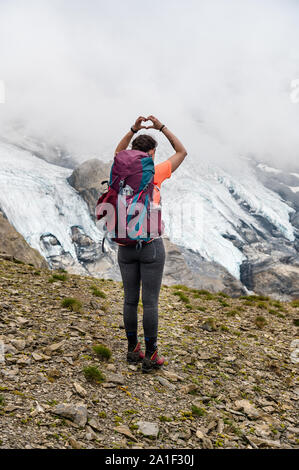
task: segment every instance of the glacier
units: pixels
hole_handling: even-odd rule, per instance
[[[280,198],[278,194],[266,188],[257,178],[249,162],[245,158],[239,169],[235,169],[233,177],[221,168],[202,163],[195,164],[187,157],[179,173],[174,173],[171,179],[165,183],[162,190],[163,204],[163,217],[166,223],[166,232],[172,241],[187,248],[197,251],[205,258],[210,261],[214,261],[225,267],[235,278],[240,279],[240,266],[246,258],[240,250],[228,239],[222,235],[228,235],[242,241],[242,227],[244,223],[250,228],[259,232],[265,232],[264,228],[255,216],[260,216],[274,226],[283,237],[290,241],[295,240],[294,229],[289,219],[291,213],[295,211]],[[193,211],[190,207],[190,200],[194,211],[197,215],[197,225],[189,215]],[[183,207],[187,207],[186,214],[182,223],[178,214],[184,211]],[[183,225],[183,230],[179,229]]]
[[[290,215],[294,210],[280,198],[278,194],[265,187],[257,178],[247,159],[231,174],[221,168],[201,161],[197,163],[188,155],[185,162],[171,178],[163,183],[161,192],[166,235],[176,244],[195,251],[209,261],[213,261],[225,267],[235,278],[240,279],[240,266],[246,258],[230,237],[243,242],[242,227],[247,227],[260,233],[266,230],[258,218],[258,215],[274,226],[281,236],[290,241],[294,241],[294,228],[290,222]],[[102,233],[89,214],[88,206],[77,192],[67,181],[73,170],[50,163],[13,144],[0,141],[0,205],[10,222],[32,247],[37,249],[46,259],[55,254],[55,243],[50,250],[42,241],[43,236],[52,235],[60,242],[62,250],[73,258],[76,264],[80,264],[72,238],[72,227],[77,226],[96,243],[102,242]],[[165,147],[159,145],[159,161],[171,156]]]
[[[76,191],[69,185],[66,179],[71,175],[72,170],[48,163],[26,151],[20,150],[12,145],[0,143],[0,205],[10,222],[15,228],[23,236],[30,246],[38,250],[46,259],[49,254],[40,239],[42,235],[52,234],[59,240],[63,251],[70,254],[78,262],[75,248],[72,239],[71,226],[83,227],[86,234],[99,243],[102,239],[102,235],[97,228],[91,218],[86,204]],[[52,250],[51,255],[57,254]]]

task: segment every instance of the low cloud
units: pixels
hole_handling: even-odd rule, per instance
[[[295,167],[298,161],[299,137],[298,127],[299,105],[292,97],[295,93],[292,83],[299,78],[299,3],[294,0],[189,0],[185,2],[172,0],[144,2],[136,1],[50,0],[0,1],[0,79],[5,82],[6,100],[0,107],[0,120],[3,130],[5,125],[24,125],[28,132],[65,145],[72,151],[82,155],[95,154],[100,157],[110,153],[138,115],[154,114],[180,138],[188,150],[191,159],[233,165],[240,156],[253,156],[274,165]]]

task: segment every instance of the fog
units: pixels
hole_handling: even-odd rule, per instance
[[[0,107],[1,134],[10,126],[23,126],[25,132],[68,147],[72,151],[82,155],[112,153],[118,142],[139,115],[154,114],[182,140],[192,160],[224,163],[233,167],[240,157],[253,156],[274,165],[298,168],[299,138],[299,103],[290,82],[299,78],[299,2],[288,0],[171,0],[143,2],[139,0],[97,0],[0,0],[0,79],[5,82],[6,100]]]

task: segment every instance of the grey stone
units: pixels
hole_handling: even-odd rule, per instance
[[[25,349],[26,345],[26,344],[25,340],[17,339],[13,339],[10,341],[13,346],[19,351],[21,351]]]
[[[103,431],[102,430],[102,428],[99,423],[95,418],[93,418],[89,420],[88,423],[91,428],[99,432]]]
[[[88,414],[86,405],[82,404],[73,405],[71,404],[57,404],[52,411],[52,413],[58,415],[58,416],[62,416],[71,420],[75,423],[82,427],[84,427],[87,421]]]
[[[124,379],[122,375],[118,374],[116,374],[110,373],[107,378],[107,381],[113,383],[123,385],[124,383]]]
[[[207,449],[213,449],[213,445],[211,440],[209,438],[203,437],[202,440],[202,448]]]
[[[176,388],[176,386],[175,385],[170,383],[167,379],[164,378],[159,376],[158,379],[158,380],[160,383],[162,385],[172,390],[175,390]]]
[[[256,418],[259,417],[260,414],[253,404],[252,404],[247,400],[237,400],[235,403],[236,408],[239,412],[239,410],[243,410],[245,414],[252,418]]]
[[[159,427],[157,423],[155,423],[144,421],[138,421],[137,424],[138,428],[139,426],[139,431],[145,436],[149,437],[153,437],[157,438],[159,433]]]
[[[74,382],[74,388],[77,394],[79,394],[81,397],[85,397],[87,394],[86,390],[78,383],[76,382]]]
[[[14,354],[18,351],[17,350],[12,344],[5,344],[4,347],[4,352],[10,354]]]

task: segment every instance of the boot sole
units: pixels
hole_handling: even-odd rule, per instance
[[[137,357],[135,357],[131,355],[127,355],[127,362],[131,364],[137,364],[142,362],[143,360],[143,358]]]
[[[145,364],[143,360],[142,368],[142,372],[145,373],[150,373],[151,371],[160,370],[163,365],[164,364],[159,365],[154,363],[146,364]]]

